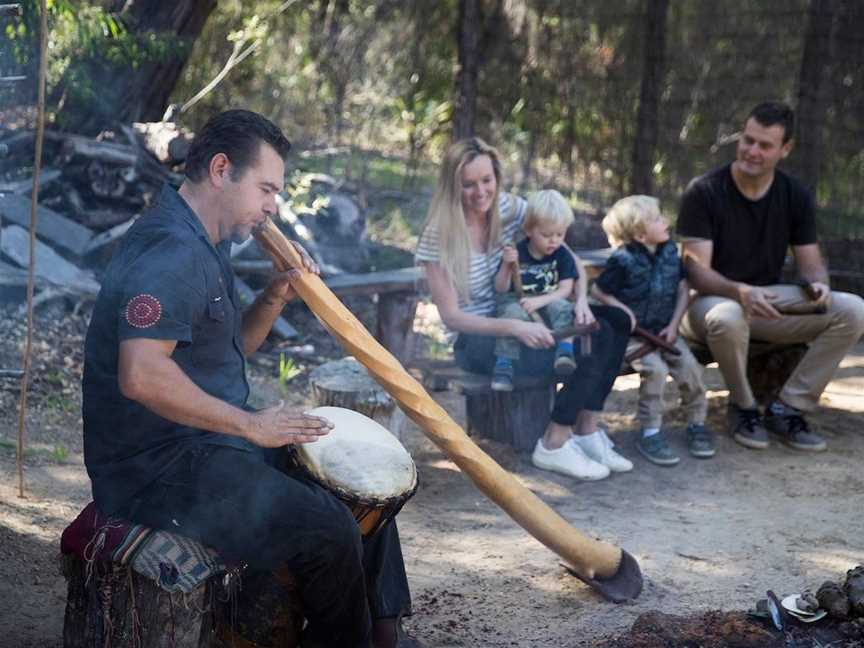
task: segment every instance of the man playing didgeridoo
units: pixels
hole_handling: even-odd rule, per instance
[[[682,323],[682,334],[708,345],[729,389],[728,428],[734,440],[747,447],[760,450],[769,446],[768,429],[783,443],[798,450],[815,451],[826,449],[825,439],[810,429],[804,415],[816,409],[820,396],[842,359],[864,332],[864,302],[856,295],[832,291],[817,241],[814,204],[810,192],[799,181],[776,168],[779,162],[788,156],[793,147],[794,113],[787,105],[764,102],[750,112],[738,143],[736,160],[692,181],[684,194],[677,225],[690,282],[698,293]],[[773,402],[768,404],[763,414],[759,411],[746,374],[749,340],[783,344],[808,343],[808,350]],[[799,286],[780,283],[781,270],[790,245],[799,273],[815,296],[820,314],[786,314],[807,299]]]
[[[296,579],[308,624],[302,646],[383,648],[421,645],[403,633],[398,619],[410,611],[410,599],[397,530],[392,522],[366,541],[347,507],[317,485],[287,475],[272,466],[273,448],[314,441],[333,427],[328,421],[280,406],[250,412],[244,359],[258,348],[287,301],[294,297],[291,273],[279,274],[245,312],[241,312],[229,259],[230,242],[243,240],[276,209],[275,196],[283,188],[284,158],[291,146],[276,126],[256,113],[232,109],[211,119],[193,142],[186,163],[186,178],[178,192],[166,186],[154,207],[134,224],[108,267],[86,339],[83,402],[85,462],[93,484],[94,501],[102,513],[185,535],[215,549],[225,558],[257,570],[289,569]],[[304,254],[306,268],[317,273],[316,265]]]

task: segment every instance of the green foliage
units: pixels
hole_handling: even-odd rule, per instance
[[[287,391],[287,384],[302,373],[302,368],[297,365],[293,358],[287,357],[284,353],[280,353],[278,381],[279,386],[283,393]]]
[[[70,98],[96,103],[105,88],[99,85],[104,81],[103,71],[105,66],[124,67],[133,73],[145,63],[165,60],[174,54],[181,45],[176,39],[150,33],[138,35],[131,32],[124,24],[120,15],[109,12],[96,2],[64,0],[49,0],[48,5],[48,59],[46,83],[49,102],[53,107]],[[5,24],[6,46],[15,67],[26,72],[30,79],[35,79],[38,65],[39,13],[39,0],[22,0],[23,16],[19,18],[6,19]],[[21,92],[35,93],[35,82],[20,85]],[[22,102],[33,98],[21,96]]]

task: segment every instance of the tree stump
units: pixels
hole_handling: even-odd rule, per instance
[[[102,648],[107,645],[116,648],[134,647],[147,648],[214,648],[218,645],[211,642],[214,627],[212,611],[220,578],[215,576],[190,594],[171,594],[159,588],[156,583],[124,566],[95,563],[89,584],[84,582],[86,578],[84,563],[76,558],[66,556],[68,591],[63,634],[63,648]]]
[[[394,400],[381,386],[370,377],[365,367],[353,358],[348,357],[325,363],[310,372],[310,383],[317,406],[329,406],[340,407],[356,411],[375,420],[401,440],[402,425],[404,421],[404,414],[397,408]]]
[[[510,445],[519,451],[532,451],[548,425],[554,394],[554,383],[544,379],[528,378],[517,378],[514,390],[510,392],[498,392],[491,389],[489,376],[465,373],[462,377],[450,381],[450,388],[465,395],[467,430],[468,435],[477,435]]]
[[[298,648],[303,617],[294,579],[287,573],[248,573],[241,575],[238,588],[226,587],[225,574],[214,575],[192,593],[170,593],[160,588],[155,582],[126,566],[95,563],[89,584],[87,583],[84,562],[74,557],[65,555],[64,560],[68,589],[63,635],[64,648],[212,648],[251,648],[277,646],[281,648]]]

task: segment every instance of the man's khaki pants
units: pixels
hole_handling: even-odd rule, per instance
[[[739,302],[716,296],[703,296],[695,299],[683,321],[681,331],[687,338],[707,345],[718,364],[730,393],[729,401],[742,408],[755,408],[757,404],[746,376],[749,340],[781,344],[807,343],[808,350],[780,392],[779,397],[786,404],[806,412],[813,411],[817,406],[819,398],[845,355],[864,333],[864,301],[856,295],[832,291],[830,308],[825,314],[785,315],[777,321],[755,316],[747,319]],[[772,285],[764,287],[779,296],[774,305],[781,309],[807,301],[800,287],[792,285]]]
[[[707,402],[704,384],[702,378],[703,368],[693,355],[683,338],[679,337],[674,345],[682,354],[677,356],[665,351],[657,350],[629,363],[640,375],[640,384],[637,417],[643,429],[661,427],[663,412],[663,396],[668,376],[671,375],[677,384],[681,398],[681,408],[686,413],[688,423],[704,424],[707,410]],[[646,342],[641,338],[631,336],[625,353],[629,354],[641,348]]]

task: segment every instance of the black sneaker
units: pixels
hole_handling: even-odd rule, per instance
[[[687,428],[688,451],[691,455],[698,458],[710,458],[716,455],[716,451],[715,442],[713,433],[702,424],[690,423]]]
[[[727,427],[730,434],[736,442],[751,449],[766,449],[769,445],[768,434],[758,409],[744,409],[730,403],[727,408]]]
[[[494,367],[492,380],[490,386],[493,391],[512,392],[514,388],[513,377],[514,379],[514,369],[512,363],[506,363],[497,362]]]
[[[652,463],[663,466],[672,466],[679,463],[680,459],[671,449],[662,431],[647,437],[641,435],[637,443],[637,448],[642,455]]]
[[[786,406],[782,414],[778,414],[769,407],[766,411],[765,422],[767,429],[774,434],[786,445],[795,449],[805,451],[824,451],[827,447],[825,440],[819,435],[811,431],[807,422],[800,411]]]
[[[572,352],[560,346],[556,349],[553,366],[555,374],[559,376],[567,376],[572,374],[576,368],[576,364]]]

